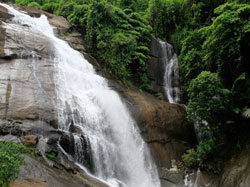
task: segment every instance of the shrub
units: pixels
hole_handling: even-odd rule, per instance
[[[197,168],[199,163],[197,153],[194,149],[190,149],[186,151],[188,152],[182,156],[182,159],[186,167],[191,168],[189,169],[193,169]]]
[[[224,88],[221,80],[217,74],[206,71],[203,71],[198,77],[192,80],[189,86],[188,91],[189,100],[187,108],[187,115],[189,120],[197,124],[199,131],[201,135],[201,141],[198,146],[196,152],[195,157],[202,161],[206,160],[212,154],[216,154],[218,148],[217,141],[222,133],[221,126],[224,122],[223,116],[227,111],[228,108],[230,91]],[[193,151],[191,155],[194,155]],[[186,157],[187,162],[189,161]]]
[[[18,145],[11,142],[8,142],[4,143],[0,142],[0,186],[7,187],[9,187],[10,182],[14,180],[18,175],[20,171],[20,165],[24,163],[23,157],[20,155],[25,152],[25,147],[22,145]]]
[[[40,4],[39,4],[36,2],[32,2],[30,3],[26,6],[31,7],[38,9],[42,8],[41,7]]]

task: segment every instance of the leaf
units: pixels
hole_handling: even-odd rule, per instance
[[[243,73],[236,78],[231,89],[231,92],[233,92],[235,88],[237,82],[241,80],[245,80],[246,78],[246,72]]]
[[[232,107],[232,111],[236,114],[240,114],[241,112],[241,110],[240,109],[236,107]]]

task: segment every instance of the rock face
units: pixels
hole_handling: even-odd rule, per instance
[[[4,37],[0,36],[3,40],[0,43],[4,43],[4,47],[2,46],[0,50],[0,62],[1,66],[0,71],[1,76],[0,85],[0,118],[21,119],[26,119],[30,118],[35,119],[41,118],[49,121],[53,119],[55,112],[53,104],[55,98],[54,93],[53,70],[53,62],[49,59],[54,56],[50,41],[39,33],[33,32],[26,26],[22,26],[11,24],[3,23],[0,26],[0,30],[4,30]],[[38,80],[44,80],[41,82]]]
[[[51,186],[56,187],[71,187],[69,186],[76,187],[108,187],[108,186],[86,175],[80,173],[74,174],[67,172],[57,168],[48,166],[43,160],[25,155],[25,159],[26,165],[25,165],[21,167],[21,171],[18,180],[11,186],[16,187],[39,186],[43,187],[47,187]]]
[[[171,160],[180,160],[181,156],[191,144],[193,144],[195,140],[195,136],[193,133],[193,128],[191,124],[187,123],[186,119],[186,115],[185,108],[179,105],[170,104],[162,100],[158,100],[150,95],[145,93],[140,93],[134,90],[124,90],[123,95],[127,100],[128,105],[130,109],[131,113],[139,126],[142,135],[151,148],[153,154],[155,159],[158,166],[171,167]]]
[[[164,84],[164,80],[165,69],[164,65],[161,60],[162,54],[162,50],[161,46],[159,42],[156,38],[152,37],[149,45],[150,51],[150,58],[148,61],[148,68],[147,72],[148,72],[149,81],[153,91],[157,93],[164,93],[164,87],[163,89]]]
[[[42,163],[38,160],[28,157],[26,159],[29,164],[26,169],[23,166],[20,181],[22,183],[30,183],[27,177],[40,180],[44,179],[46,181],[38,181],[38,185],[71,186],[79,186],[81,180],[74,176],[76,181],[74,185],[65,180],[72,181],[71,175],[61,174],[57,169],[56,172],[47,165],[51,165],[61,168],[55,163],[50,164],[45,157],[46,153],[53,153],[63,169],[76,173],[76,167],[63,153],[58,146],[59,139],[61,145],[67,152],[72,154],[74,149],[71,142],[72,134],[67,135],[63,132],[57,129],[57,102],[54,77],[56,64],[53,61],[54,53],[53,44],[45,37],[40,33],[30,30],[27,25],[21,25],[9,24],[8,21],[12,16],[7,13],[5,8],[0,6],[0,73],[1,77],[0,82],[0,135],[12,134],[18,137],[30,135],[35,135],[37,138],[39,152],[47,163]],[[121,86],[114,81],[110,80],[110,87],[119,92],[137,123],[143,137],[150,147],[153,157],[158,167],[163,186],[169,186],[169,184],[177,185],[176,178],[169,180],[169,173],[163,172],[172,167],[172,160],[180,160],[181,156],[195,141],[195,137],[192,124],[186,123],[186,112],[183,106],[170,104],[164,101],[157,100],[155,97],[132,88],[128,89]],[[18,8],[26,12],[32,16],[38,17],[44,13],[49,19],[50,23],[57,27],[58,35],[70,43],[72,47],[78,50],[84,54],[86,58],[90,60],[92,64],[98,66],[96,60],[88,54],[86,54],[81,35],[75,31],[65,34],[71,27],[64,18],[55,16],[51,14],[31,8],[18,6]],[[156,72],[157,68],[163,69],[157,62],[149,64],[156,67],[151,69],[150,77],[152,82],[155,86],[155,90],[159,92],[162,85],[162,79],[164,72]],[[152,55],[151,62],[158,60],[157,47],[154,41],[151,47]],[[106,186],[92,179],[84,178],[86,186]],[[87,163],[92,159],[86,154]],[[77,129],[72,127],[71,132],[76,133]],[[184,174],[180,173],[173,176],[182,176],[181,182]],[[52,171],[48,175],[43,174],[48,171]],[[37,172],[30,173],[31,169]],[[101,75],[106,73],[100,71]],[[153,79],[156,75],[157,79]]]
[[[234,156],[234,157],[225,164],[225,167],[221,178],[219,186],[232,187],[236,186],[239,187],[245,187],[250,186],[250,147],[248,147],[239,154]]]

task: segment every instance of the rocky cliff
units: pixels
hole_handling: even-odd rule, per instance
[[[71,154],[75,151],[71,139],[71,135],[57,129],[58,125],[57,118],[57,102],[55,86],[55,81],[53,77],[55,63],[53,59],[54,50],[49,40],[40,33],[30,32],[29,28],[26,24],[20,26],[8,23],[12,17],[5,8],[0,6],[0,94],[0,135],[3,135],[2,141],[11,140],[19,141],[24,136],[34,135],[37,139],[37,147],[41,158],[26,157],[27,166],[22,167],[22,172],[15,186],[20,186],[20,183],[33,184],[36,179],[40,185],[57,186],[70,186],[66,181],[59,183],[64,175],[69,179],[76,181],[75,186],[80,186],[80,184],[88,186],[105,186],[105,185],[88,176],[78,167],[64,153],[59,147],[63,147],[66,152]],[[181,155],[196,142],[192,124],[187,123],[185,109],[183,106],[170,104],[164,101],[161,101],[150,95],[139,91],[135,88],[124,88],[115,81],[110,79],[109,84],[114,90],[118,91],[130,110],[131,113],[139,126],[141,133],[146,142],[148,143],[159,170],[162,181],[162,186],[174,185],[183,182],[184,177],[182,172],[177,172],[171,173],[170,169],[173,165],[173,160],[177,161],[181,159]],[[95,59],[85,52],[84,42],[80,34],[70,28],[70,25],[64,18],[55,16],[51,14],[28,7],[15,7],[26,12],[32,16],[38,17],[45,14],[59,36],[69,42],[72,47],[84,54],[85,58],[95,65],[98,71],[107,77],[109,77],[98,65]],[[53,153],[56,155],[56,161],[51,161],[46,157],[46,153]],[[77,131],[72,123],[71,132]],[[87,163],[90,158],[86,157]],[[29,182],[31,177],[33,182]],[[30,172],[31,168],[34,172]]]

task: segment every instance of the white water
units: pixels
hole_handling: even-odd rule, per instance
[[[164,65],[165,69],[164,80],[164,86],[165,94],[167,98],[170,103],[180,103],[180,97],[179,78],[179,74],[178,59],[176,54],[173,49],[172,45],[171,45],[166,42],[164,42],[159,39],[158,40],[161,47],[161,61]]]
[[[185,174],[185,176],[184,183],[185,187],[193,187],[194,185],[191,179],[189,179],[189,174]]]
[[[109,89],[107,82],[104,78],[96,74],[94,69],[84,58],[80,53],[74,50],[64,41],[57,38],[54,34],[53,29],[44,15],[39,18],[32,18],[25,14],[20,12],[9,6],[4,4],[0,4],[8,9],[9,12],[15,16],[12,21],[13,24],[19,24],[29,26],[29,28],[40,32],[52,41],[55,51],[55,81],[57,98],[58,118],[61,129],[68,131],[71,123],[81,128],[84,136],[88,141],[90,145],[90,150],[94,166],[94,170],[93,174],[98,178],[105,181],[111,186],[142,187],[159,187],[160,183],[155,165],[152,160],[148,149],[138,131],[136,124],[125,107],[117,93]],[[84,148],[80,144],[80,134],[74,134],[76,152],[74,156],[78,161],[82,153],[88,150],[80,150]]]

